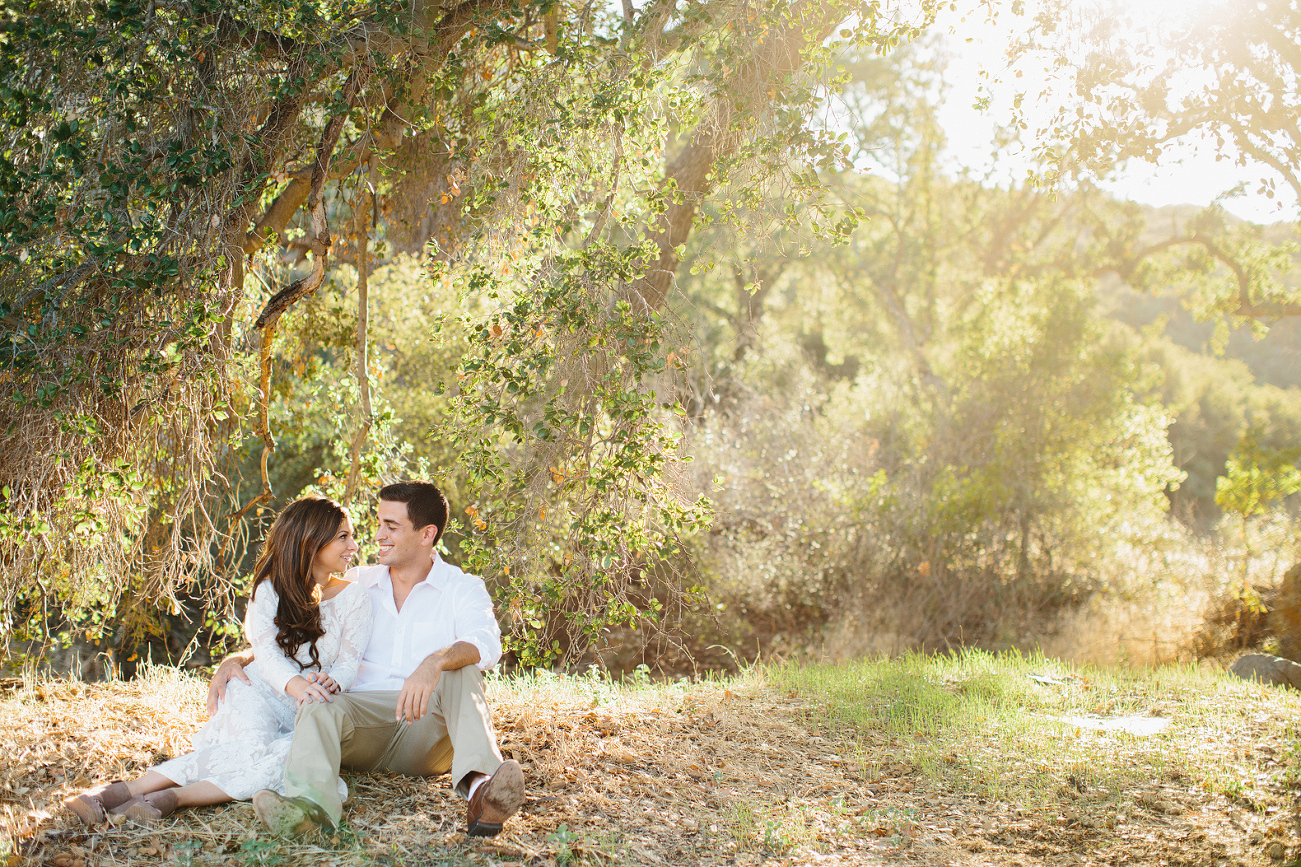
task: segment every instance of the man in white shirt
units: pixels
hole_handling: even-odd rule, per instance
[[[442,561],[434,551],[447,523],[447,501],[437,487],[427,482],[402,482],[381,489],[378,510],[379,565],[353,568],[346,577],[362,584],[370,593],[374,626],[353,688],[325,702],[306,702],[299,707],[285,774],[285,795],[265,789],[253,797],[259,818],[278,834],[298,835],[322,827],[335,828],[343,812],[336,784],[341,765],[357,771],[381,771],[426,777],[450,771],[455,790],[468,800],[467,833],[473,836],[494,836],[524,801],[524,775],[518,763],[501,758],[484,695],[482,674],[501,657],[500,631],[484,581]],[[243,677],[240,655],[225,661],[214,676],[210,690],[210,712],[231,676]]]

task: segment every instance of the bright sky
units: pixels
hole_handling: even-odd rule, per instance
[[[961,12],[944,11],[937,25],[940,32],[951,32],[949,51],[955,55],[948,68],[949,97],[941,110],[941,122],[949,138],[952,155],[960,164],[982,170],[990,164],[989,144],[994,124],[1009,119],[1015,93],[1025,91],[1027,100],[1049,81],[1040,69],[1026,65],[1019,80],[1006,67],[1004,55],[1012,28],[1026,24],[1005,11],[997,25],[988,25],[983,13],[968,15],[964,21]],[[1160,167],[1134,160],[1107,189],[1116,195],[1150,205],[1190,204],[1205,205],[1227,191],[1244,184],[1243,194],[1222,201],[1225,209],[1241,218],[1260,223],[1299,219],[1297,203],[1289,198],[1282,204],[1257,192],[1260,175],[1272,171],[1266,167],[1237,167],[1232,160],[1217,160],[1212,144],[1191,142],[1172,149]],[[1138,20],[1161,16],[1190,14],[1209,0],[1128,0],[1126,12]],[[990,109],[983,113],[972,107],[982,80],[979,75],[981,68],[1004,81],[989,88],[993,97]],[[1017,164],[1015,155],[1000,154],[1008,170],[1023,176],[1027,164]],[[1046,106],[1039,115],[1045,118],[1051,113]],[[1279,191],[1286,196],[1288,189],[1280,182]]]

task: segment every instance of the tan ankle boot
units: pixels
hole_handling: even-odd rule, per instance
[[[126,783],[122,781],[113,781],[87,790],[63,802],[65,808],[76,815],[84,825],[93,825],[106,821],[106,811],[116,808],[133,798]]]
[[[121,815],[140,824],[153,824],[168,816],[177,809],[177,797],[174,789],[163,789],[130,800],[111,810],[112,814]]]

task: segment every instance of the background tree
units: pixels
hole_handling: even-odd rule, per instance
[[[1125,222],[1126,208],[1087,184],[1067,195],[949,174],[935,108],[943,97],[941,57],[918,49],[857,61],[847,96],[854,159],[881,167],[870,175],[849,171],[824,175],[823,184],[856,209],[861,222],[839,245],[787,230],[776,252],[737,254],[711,235],[692,245],[681,315],[699,323],[702,349],[692,368],[703,410],[689,436],[702,487],[717,473],[717,515],[699,556],[732,630],[750,629],[754,642],[803,642],[852,622],[881,649],[1012,643],[1109,587],[1129,543],[1163,532],[1167,489],[1177,485],[1163,411],[1151,392],[1160,374],[1143,363],[1141,342],[1101,314],[1093,283],[1114,261],[1094,230]],[[1005,132],[994,144],[1009,147],[1015,132]],[[744,279],[769,278],[738,292]]]
[[[1260,193],[1301,202],[1301,132],[1294,118],[1301,101],[1301,57],[1296,50],[1301,14],[1292,0],[1266,0],[1206,7],[1160,20],[1136,21],[1122,3],[1050,3],[1031,27],[1021,50],[1051,56],[1055,80],[1074,86],[1068,97],[1061,88],[1053,90],[1056,113],[1040,133],[1042,153],[1062,177],[1083,173],[1106,177],[1130,158],[1156,163],[1191,142],[1213,142],[1218,157],[1258,171]],[[1259,228],[1233,224],[1214,206],[1171,226],[1162,238],[1130,241],[1128,259],[1137,267],[1153,255],[1175,250],[1213,279],[1199,281],[1203,292],[1193,298],[1197,308],[1265,320],[1301,313],[1295,297],[1295,249],[1266,243]]]
[[[615,9],[571,5],[208,9],[92,4],[61,17],[39,4],[8,16],[0,71],[6,225],[3,369],[13,413],[3,441],[0,554],[13,621],[38,634],[62,615],[107,636],[120,663],[144,631],[170,635],[160,654],[220,640],[249,548],[279,503],[311,489],[352,501],[364,525],[365,490],[398,475],[434,473],[454,501],[448,556],[489,579],[520,662],[579,661],[593,641],[639,653],[644,639],[622,627],[690,614],[692,644],[791,646],[855,620],[889,632],[882,646],[1013,645],[1128,581],[1126,559],[1199,545],[1163,515],[1169,501],[1212,534],[1217,481],[1242,433],[1255,427],[1269,448],[1286,446],[1300,404],[1254,371],[1179,349],[1157,324],[1180,302],[1203,317],[1238,302],[1245,274],[1253,305],[1289,288],[1291,255],[1278,236],[1211,211],[1153,211],[1106,196],[1094,180],[1110,168],[1079,140],[1050,155],[1062,183],[1053,192],[996,162],[987,175],[954,170],[938,120],[945,57],[933,44],[899,45],[928,21],[883,6],[711,3]],[[1028,150],[1015,124],[990,140],[994,154]],[[57,82],[46,74],[51,52],[77,72]],[[1209,339],[1229,352],[1241,335],[1225,326]],[[199,611],[202,635],[176,629]]]

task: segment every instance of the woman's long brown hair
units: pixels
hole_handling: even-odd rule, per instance
[[[268,580],[278,597],[278,607],[274,622],[278,628],[276,642],[286,656],[297,663],[296,653],[303,644],[310,644],[311,665],[298,662],[301,671],[320,664],[316,641],[324,635],[319,605],[314,596],[315,585],[311,573],[314,560],[321,549],[333,540],[346,516],[343,506],[328,498],[308,497],[291,503],[275,519],[255,565],[252,597],[263,581]]]

